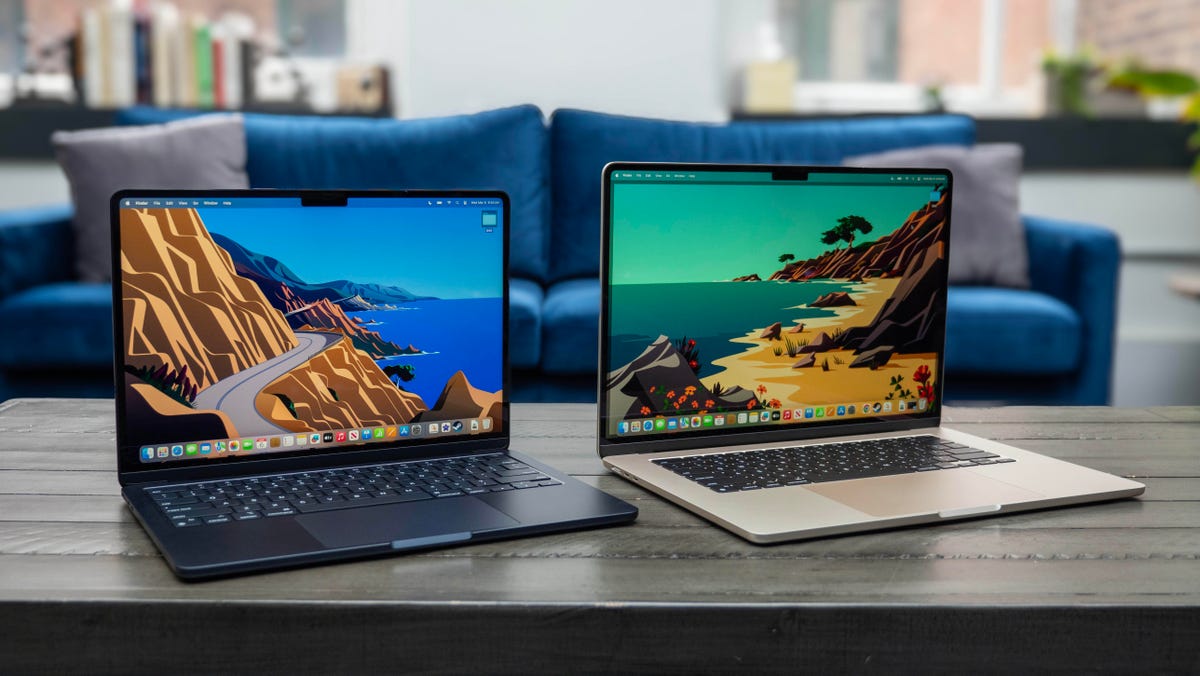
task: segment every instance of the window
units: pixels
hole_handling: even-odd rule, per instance
[[[800,110],[920,110],[928,105],[931,91],[955,109],[979,113],[1033,112],[1040,103],[1040,61],[1062,16],[1062,0],[780,0],[778,18],[782,43],[797,63],[799,75],[795,101]]]

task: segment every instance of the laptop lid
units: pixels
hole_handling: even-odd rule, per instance
[[[598,438],[601,455],[765,442],[926,427],[940,423],[952,176],[947,170],[881,169],[782,166],[613,163],[603,172],[602,299]]]
[[[507,371],[506,367],[508,199],[502,192],[130,191],[119,192],[112,198],[114,326],[118,458],[121,483],[204,478],[505,448],[508,436]]]

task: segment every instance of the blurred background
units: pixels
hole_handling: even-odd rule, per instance
[[[176,0],[161,3],[119,0],[0,0],[0,209],[69,202],[68,185],[50,153],[49,131],[108,125],[111,110],[133,105],[414,118],[471,112],[524,103],[535,103],[546,114],[565,107],[699,122],[948,111],[976,117],[979,142],[1020,142],[1026,154],[1020,188],[1021,212],[1102,224],[1119,233],[1124,253],[1112,401],[1115,405],[1200,404],[1200,184],[1194,168],[1200,116],[1200,0]]]

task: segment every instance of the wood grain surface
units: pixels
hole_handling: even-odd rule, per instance
[[[0,673],[74,672],[332,672],[372,670],[430,672],[816,671],[881,669],[974,670],[1200,671],[1200,408],[959,408],[946,410],[947,426],[1145,482],[1148,491],[1139,499],[765,547],[750,544],[606,472],[595,456],[594,406],[566,404],[514,405],[512,446],[640,507],[639,519],[629,526],[514,540],[193,584],[177,581],[118,496],[112,401],[43,399],[0,402]]]

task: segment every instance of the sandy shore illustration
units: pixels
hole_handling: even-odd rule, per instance
[[[838,348],[810,352],[801,350],[820,342],[822,333],[832,338],[851,328],[870,325],[902,280],[890,278],[868,280],[853,284],[848,292],[856,305],[831,308],[833,316],[805,319],[801,333],[791,333],[796,324],[781,327],[781,337],[777,339],[759,337],[767,327],[754,327],[732,341],[746,345],[745,351],[712,361],[722,370],[701,380],[710,389],[717,383],[727,386],[745,383],[760,383],[765,390],[756,392],[765,404],[777,399],[781,408],[793,408],[817,404],[860,404],[884,400],[889,393],[911,390],[911,399],[916,399],[917,384],[911,377],[921,365],[934,369],[936,355],[932,353],[893,354],[886,364],[874,368],[850,366],[858,359],[853,350]],[[901,390],[896,390],[890,379],[898,375],[904,377]],[[811,357],[812,365],[795,367]],[[863,399],[864,393],[869,393],[869,400]]]

